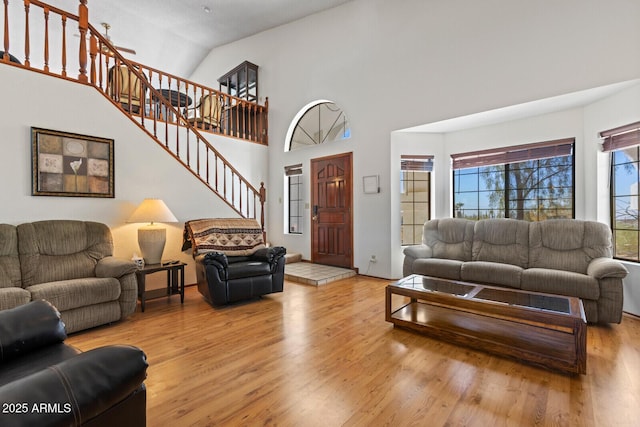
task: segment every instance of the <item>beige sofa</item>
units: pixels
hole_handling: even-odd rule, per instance
[[[47,300],[58,309],[69,333],[117,321],[133,313],[136,307],[137,295],[136,265],[131,261],[114,258],[111,232],[107,226],[101,223],[66,220],[53,220],[27,223],[16,226],[0,223],[0,310],[8,309],[39,299]]]
[[[519,289],[578,297],[582,299],[588,322],[617,323],[621,322],[623,299],[622,280],[628,273],[624,265],[612,258],[612,236],[608,226],[598,222],[578,220],[550,220],[538,222],[530,222],[511,219],[492,219],[476,221],[449,218],[426,221],[423,230],[423,244],[404,248],[403,275],[416,274],[494,285]]]

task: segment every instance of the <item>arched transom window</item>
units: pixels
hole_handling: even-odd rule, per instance
[[[290,151],[315,145],[342,140],[350,137],[350,126],[346,116],[341,108],[333,102],[324,100],[320,101],[316,101],[308,105],[300,111],[294,120],[295,125],[292,130],[290,128],[290,135],[288,147]]]

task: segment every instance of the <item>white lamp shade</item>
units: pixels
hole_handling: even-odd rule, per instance
[[[153,225],[156,223],[179,222],[163,201],[159,199],[145,199],[133,213],[127,222],[132,223],[148,223],[149,225],[143,226],[138,229],[138,242],[145,264],[157,264],[161,262],[164,248],[166,241],[166,229],[161,226]]]
[[[163,223],[178,222],[178,220],[163,201],[159,199],[155,199],[147,198],[142,202],[129,218],[126,222],[133,223],[153,223],[158,222]]]

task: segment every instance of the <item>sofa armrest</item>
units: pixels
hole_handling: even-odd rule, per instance
[[[121,318],[125,318],[133,313],[136,309],[138,288],[135,273],[138,267],[135,262],[111,256],[107,256],[98,261],[95,272],[97,277],[110,278],[117,278],[120,283],[121,291],[118,301],[120,305],[121,313]]]
[[[285,256],[286,252],[286,248],[279,246],[272,246],[274,247],[262,248],[260,249],[250,256],[250,259],[256,261],[267,262],[270,264],[275,264],[280,258]]]
[[[208,252],[208,253],[197,255],[195,259],[197,263],[202,264],[204,271],[208,271],[212,268],[215,268],[218,274],[218,278],[221,283],[226,281],[228,276],[227,274],[227,270],[229,263],[227,256],[223,253],[219,252]],[[213,280],[213,276],[207,274],[207,278],[209,281]]]
[[[424,245],[414,245],[406,247],[403,251],[404,255],[403,266],[403,276],[408,276],[414,272],[413,267],[414,261],[421,258],[430,258],[434,255],[431,247]]]
[[[227,256],[221,252],[209,252],[197,258],[201,259],[203,264],[208,265],[214,265],[220,268],[224,269],[228,267],[229,263]]]
[[[415,259],[422,258],[431,258],[433,254],[432,248],[428,246],[424,245],[411,245],[413,246],[408,246],[403,250],[403,254],[411,257]]]
[[[147,362],[145,354],[137,347],[116,345],[98,348],[85,352],[45,369],[4,385],[0,389],[0,402],[14,402],[17,406],[10,412],[2,415],[3,425],[44,425],[43,420],[48,425],[82,425],[121,402],[141,387],[146,377]]]
[[[61,319],[58,310],[48,302],[43,300],[38,300],[12,309],[0,311],[0,363],[17,358],[34,350],[56,343],[63,342],[66,338],[65,326]]]
[[[598,258],[594,258],[587,267],[587,274],[597,279],[610,278],[618,278],[622,279],[626,277],[628,273],[628,271],[624,265],[620,262],[611,258],[602,257]]]
[[[138,266],[132,261],[118,258],[112,256],[108,256],[99,260],[96,266],[96,277],[107,278],[113,277],[114,278],[119,278],[127,274],[135,272]]]

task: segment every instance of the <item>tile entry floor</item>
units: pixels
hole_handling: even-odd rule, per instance
[[[342,279],[354,276],[356,275],[355,271],[348,269],[305,262],[293,262],[285,265],[285,279],[300,283],[318,286]]]

